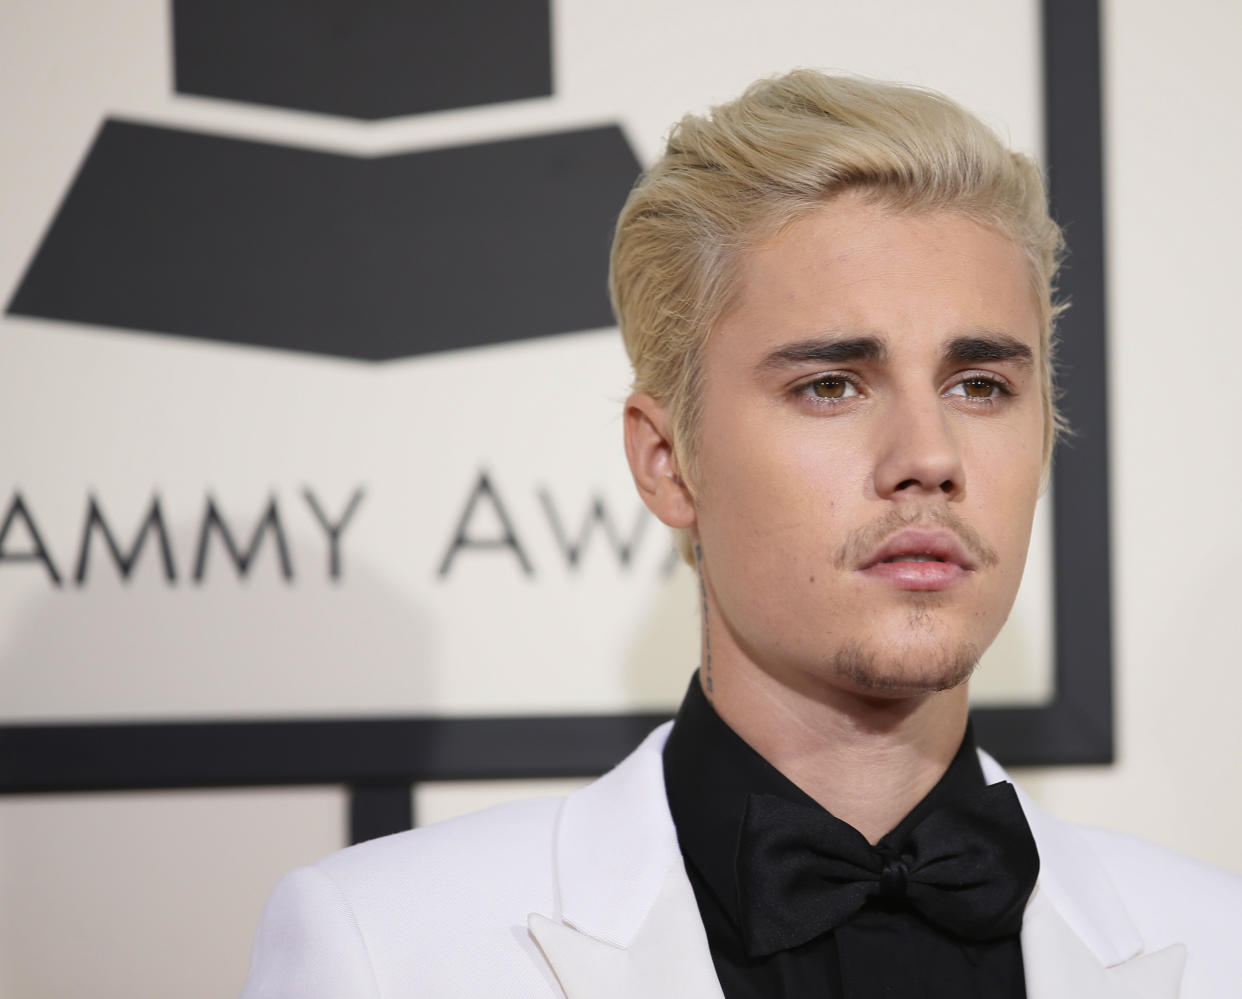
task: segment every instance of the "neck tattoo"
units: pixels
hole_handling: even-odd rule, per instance
[[[695,559],[699,577],[703,634],[703,683],[709,699],[714,692],[714,686],[712,668],[712,657],[710,643],[710,625],[703,570],[701,545],[695,544]]]

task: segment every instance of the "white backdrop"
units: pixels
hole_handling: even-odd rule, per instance
[[[372,365],[3,315],[0,319],[0,503],[19,489],[63,575],[72,574],[88,495],[95,494],[127,541],[156,491],[162,498],[181,578],[169,586],[149,550],[126,587],[98,548],[88,586],[51,587],[41,565],[0,562],[0,722],[358,714],[624,711],[672,707],[696,662],[694,603],[687,570],[665,574],[668,539],[641,515],[620,454],[618,408],[628,376],[615,330],[587,330],[542,340]],[[1203,0],[1178,9],[1146,0],[1106,5],[1104,26],[1118,764],[1020,774],[1043,803],[1061,814],[1134,832],[1235,869],[1242,814],[1235,778],[1242,756],[1234,708],[1242,693],[1232,564],[1241,553],[1236,401],[1195,368],[1229,372],[1242,355],[1228,296],[1242,207],[1234,176],[1242,141],[1232,124],[1242,12]],[[0,112],[7,137],[0,165],[0,278],[10,298],[104,116],[364,156],[616,123],[645,163],[676,116],[733,96],[754,77],[801,64],[919,82],[959,98],[1028,152],[1040,148],[1040,77],[1036,2],[771,3],[761,16],[752,3],[553,3],[553,96],[369,123],[173,94],[167,5],[159,2],[7,2],[0,6]],[[239,988],[262,899],[282,871],[344,843],[343,793],[334,788],[0,797],[0,997],[226,995]],[[978,698],[1036,701],[1048,692],[1048,529],[1042,520],[1019,608],[976,682]],[[219,560],[202,586],[186,577],[208,492],[247,536],[273,495],[288,534],[296,578],[285,582],[269,546],[243,582]],[[507,553],[461,552],[447,577],[437,572],[480,469],[487,469],[536,571],[528,577]],[[553,536],[541,490],[575,533],[594,497],[604,500],[621,534],[638,538],[627,569],[598,534],[575,572]],[[480,786],[420,788],[417,813],[423,822],[531,788]],[[328,579],[325,539],[302,496],[307,487],[334,518],[360,487],[365,493],[341,538],[342,579]],[[495,531],[483,511],[476,534]]]

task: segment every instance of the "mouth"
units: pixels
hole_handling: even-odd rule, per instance
[[[858,570],[865,575],[903,590],[944,590],[966,579],[974,573],[976,564],[956,535],[944,529],[928,530],[906,529],[893,534],[864,559]]]

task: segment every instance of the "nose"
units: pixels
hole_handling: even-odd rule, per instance
[[[874,485],[880,498],[897,499],[935,496],[956,499],[965,493],[965,471],[951,416],[938,396],[922,399],[900,401],[877,415],[880,422]]]

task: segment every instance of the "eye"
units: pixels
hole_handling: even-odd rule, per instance
[[[953,395],[973,400],[986,401],[993,400],[1003,395],[1011,395],[1009,389],[996,379],[984,377],[975,376],[963,380],[950,387],[946,394]]]
[[[823,376],[805,386],[804,390],[817,399],[832,400],[839,400],[858,395],[858,388],[848,379],[841,376]]]

